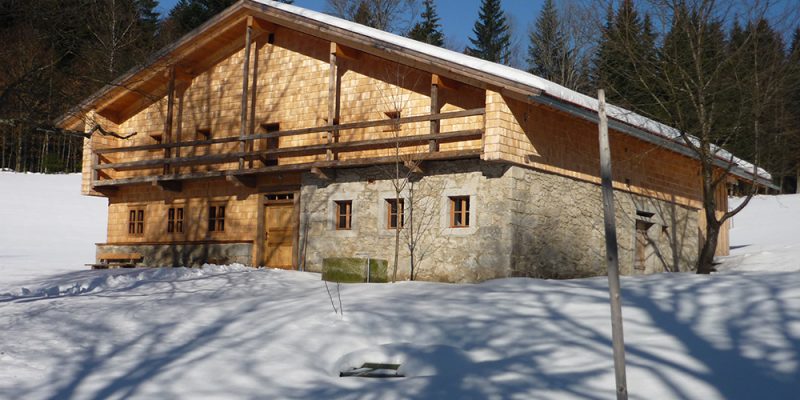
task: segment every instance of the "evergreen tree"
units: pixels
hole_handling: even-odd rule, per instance
[[[653,82],[642,82],[636,78],[638,69],[652,67],[652,62],[656,56],[656,35],[653,30],[649,17],[642,21],[634,5],[632,0],[624,0],[616,13],[610,8],[598,51],[595,66],[595,82],[597,87],[606,89],[608,101],[644,114],[650,114],[653,110],[652,98],[642,86]]]
[[[377,26],[376,19],[369,5],[368,0],[363,0],[359,2],[359,3],[353,15],[353,21],[360,24],[371,27],[376,28]]]
[[[215,15],[236,2],[236,0],[179,0],[169,13],[169,19],[173,26],[173,34],[176,36],[181,36],[186,33],[201,25]]]
[[[530,42],[528,50],[528,56],[529,72],[543,78],[560,84],[564,84],[565,73],[569,63],[570,52],[565,41],[565,35],[561,28],[558,15],[553,0],[546,0],[535,25],[535,30],[531,32],[529,36]]]
[[[473,33],[475,37],[469,39],[472,45],[465,50],[467,54],[490,61],[508,65],[510,61],[510,35],[509,28],[504,13],[501,8],[500,0],[482,0],[478,20],[474,23]]]
[[[437,14],[436,8],[433,0],[424,0],[424,10],[421,15],[422,19],[420,22],[417,22],[408,34],[408,37],[419,41],[441,47],[444,45],[444,36],[441,30],[440,19]]]

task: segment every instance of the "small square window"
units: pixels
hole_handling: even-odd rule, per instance
[[[342,201],[335,201],[336,207],[336,215],[335,226],[337,230],[348,230],[352,229],[352,200],[344,200]]]
[[[224,232],[225,226],[225,205],[215,205],[209,207],[208,222],[208,232]]]
[[[470,226],[470,196],[456,196],[454,197],[450,197],[450,228],[464,228]]]
[[[387,217],[387,229],[396,229],[399,221],[400,228],[404,228],[404,199],[386,199]]]
[[[170,233],[184,233],[184,207],[173,207],[168,209],[167,232]]]
[[[128,234],[132,236],[142,236],[144,232],[144,209],[131,209],[129,212],[129,217]]]

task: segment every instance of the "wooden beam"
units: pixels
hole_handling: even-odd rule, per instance
[[[461,85],[460,83],[454,80],[443,77],[437,74],[432,74],[432,84],[444,89],[453,90],[457,90]]]
[[[328,104],[328,123],[331,128],[328,132],[327,137],[327,144],[333,144],[336,140],[337,130],[334,128],[338,121],[337,105],[339,96],[338,89],[339,88],[338,81],[337,58],[336,51],[337,44],[335,42],[331,42],[329,65],[329,81]],[[326,160],[333,160],[335,157],[334,153],[329,149],[326,153]]]
[[[227,175],[226,180],[231,183],[235,186],[238,187],[255,188],[257,183],[256,176],[252,175]]]
[[[355,61],[359,60],[362,53],[361,51],[333,42],[331,42],[331,53],[334,54],[338,57]]]
[[[439,90],[439,76],[433,73],[431,82],[430,105],[430,114],[433,115],[439,114],[440,108],[438,92]],[[438,134],[440,130],[440,120],[431,119],[430,124],[430,134]],[[438,151],[439,145],[434,139],[429,142],[429,151],[433,152]]]
[[[328,168],[311,167],[310,173],[315,176],[319,179],[326,181],[330,181],[336,178],[336,171]]]
[[[401,124],[430,121],[436,119],[450,119],[482,115],[486,112],[484,108],[477,108],[475,109],[449,112],[431,115],[427,114],[390,120],[385,119],[342,124],[335,126],[338,131],[392,125],[396,123]],[[171,147],[184,146],[182,147],[205,145],[234,142],[240,140],[240,137],[230,137],[216,138],[207,140],[189,141],[178,144],[160,144],[120,147],[96,149],[95,151],[99,154],[162,149],[166,147]],[[252,140],[281,137],[323,132],[330,130],[330,126],[324,126],[258,134],[246,137],[247,140]]]
[[[172,135],[173,117],[175,98],[175,89],[176,69],[174,65],[173,65],[168,68],[167,75],[168,73],[167,98],[167,110],[164,125],[164,134],[162,143],[171,144],[172,142]],[[164,149],[164,158],[167,159],[171,158],[171,148],[168,147]],[[164,174],[168,174],[170,171],[170,166],[168,162],[165,162],[163,166]]]
[[[247,135],[251,136],[255,134],[256,124],[256,108],[258,85],[259,52],[259,51],[263,46],[265,40],[259,39],[255,39],[255,45],[253,63],[253,76],[251,88],[250,110],[249,123]],[[256,150],[254,148],[255,142],[250,139],[247,150],[250,151]],[[250,160],[248,167],[253,169],[253,160]]]
[[[403,163],[406,168],[412,173],[417,174],[424,174],[424,170],[422,166],[422,161],[405,160]]]
[[[165,176],[144,176],[129,178],[103,180],[96,182],[95,187],[105,187],[136,184],[151,183],[157,181],[179,181],[202,179],[222,178],[231,175],[254,174],[269,174],[279,172],[309,171],[311,167],[326,168],[347,168],[369,166],[380,164],[390,164],[396,162],[396,156],[387,156],[379,157],[345,160],[318,161],[306,163],[288,164],[258,168],[244,171],[230,170],[196,172],[183,174],[173,174]],[[408,159],[419,160],[447,160],[475,158],[480,156],[480,149],[461,150],[431,153],[427,152],[408,155]]]
[[[152,184],[153,186],[158,188],[164,191],[175,192],[181,192],[182,188],[182,181],[178,180],[155,180]]]
[[[172,166],[199,164],[209,164],[230,162],[240,159],[250,159],[262,157],[276,157],[280,156],[287,157],[320,154],[332,149],[338,151],[358,151],[388,148],[396,144],[404,146],[426,144],[430,140],[436,140],[440,142],[449,142],[476,139],[481,136],[482,130],[476,129],[427,135],[406,136],[335,143],[330,145],[322,144],[271,149],[249,152],[240,152],[173,158],[169,161]],[[152,168],[165,162],[162,158],[136,161],[102,164],[92,167],[96,170],[108,169],[123,170]]]
[[[277,25],[271,22],[258,18],[252,18],[252,26],[256,33],[260,35],[261,34],[275,33],[279,27]]]
[[[245,39],[242,79],[241,109],[240,114],[240,136],[239,149],[240,153],[244,153],[246,150],[246,140],[244,139],[247,135],[247,127],[248,97],[250,65],[251,40],[253,28],[253,17],[248,15]],[[238,161],[238,167],[240,170],[244,169],[244,165],[245,159],[241,156]]]

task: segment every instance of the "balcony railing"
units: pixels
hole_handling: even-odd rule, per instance
[[[482,139],[484,122],[477,124],[482,128],[441,132],[437,132],[439,124],[433,124],[428,134],[386,136],[386,132],[371,135],[384,137],[355,140],[341,133],[345,131],[379,127],[390,127],[393,131],[406,124],[468,118],[478,116],[485,117],[485,108],[416,116],[338,124],[241,136],[236,136],[158,144],[92,149],[92,187],[99,189],[138,183],[154,183],[229,176],[237,177],[282,171],[301,171],[316,168],[331,168],[351,166],[372,165],[397,161],[397,156],[363,157],[359,155],[339,159],[337,155],[374,150],[383,150],[428,145],[427,151],[404,152],[403,159],[436,160],[466,158],[480,156],[481,146],[465,149],[440,151],[440,144]],[[326,133],[327,143],[255,149],[256,141],[260,141],[309,134]],[[180,149],[226,144],[240,143],[239,151],[221,151],[209,154],[180,156]],[[181,171],[182,167],[203,165],[206,171]],[[124,171],[137,171],[145,173],[129,177],[118,177]],[[298,161],[287,158],[313,156],[315,161]],[[255,166],[256,159],[262,161],[263,166]],[[235,162],[239,165],[227,166],[223,165]],[[125,161],[132,159],[136,151],[135,161]],[[316,159],[321,155],[325,155],[324,159]]]

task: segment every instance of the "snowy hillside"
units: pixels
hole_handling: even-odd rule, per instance
[[[329,285],[331,296],[317,274],[228,266],[197,269],[82,271],[9,277],[9,269],[38,265],[37,270],[77,268],[91,256],[91,242],[102,240],[104,205],[77,195],[78,178],[0,174],[0,186],[31,191],[12,202],[2,190],[3,212],[11,205],[19,212],[2,216],[13,221],[36,210],[43,220],[65,213],[64,208],[43,206],[43,202],[56,202],[95,221],[72,229],[53,226],[31,234],[20,221],[12,235],[2,228],[0,305],[0,398],[19,399],[115,398],[168,399],[191,398],[360,399],[605,399],[614,398],[606,278],[557,281],[506,279],[471,285],[421,283]],[[800,382],[800,260],[798,212],[800,196],[762,197],[734,221],[733,242],[737,247],[716,275],[668,274],[622,278],[629,391],[633,399],[796,399]],[[405,379],[340,378],[338,372],[365,362],[398,362]],[[25,244],[34,237],[50,244],[55,252],[37,251]],[[58,197],[39,185],[65,188]],[[67,223],[78,224],[75,215]]]
[[[0,171],[0,288],[6,283],[52,273],[85,270],[84,264],[93,262],[95,253],[94,242],[105,242],[107,214],[105,198],[80,196],[80,186],[81,178],[79,174],[62,175],[22,174]]]

